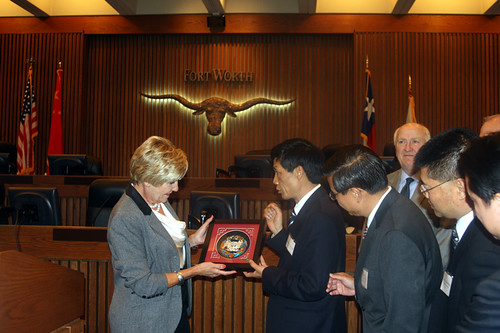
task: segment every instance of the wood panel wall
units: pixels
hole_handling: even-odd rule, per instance
[[[500,85],[500,71],[499,34],[469,33],[377,33],[367,32],[355,34],[354,42],[355,56],[354,76],[355,80],[355,96],[362,94],[364,79],[364,62],[367,55],[372,76],[372,84],[375,101],[378,145],[379,152],[382,152],[384,141],[391,141],[394,130],[405,122],[408,108],[408,80],[411,75],[413,95],[415,99],[417,121],[428,127],[432,136],[448,128],[463,126],[479,131],[484,116],[500,112],[500,100],[498,96]],[[355,111],[362,108],[362,99],[355,99]]]
[[[65,131],[65,153],[88,153],[102,159],[105,175],[126,177],[128,160],[136,147],[149,135],[164,135],[187,152],[190,164],[189,177],[214,177],[216,168],[227,169],[233,162],[233,156],[254,149],[268,149],[284,139],[301,136],[322,147],[332,143],[361,143],[359,135],[364,100],[364,79],[365,57],[369,55],[376,110],[377,152],[382,153],[384,143],[392,141],[393,130],[404,122],[408,103],[407,96],[408,78],[411,74],[418,118],[434,134],[452,126],[467,126],[477,131],[484,116],[499,112],[498,88],[500,84],[497,19],[488,20],[476,17],[417,17],[341,16],[288,17],[266,24],[256,15],[252,27],[239,34],[208,34],[185,28],[186,34],[141,34],[149,25],[141,18],[124,21],[107,30],[102,24],[123,18],[87,19],[82,27],[95,23],[93,33],[1,34],[0,95],[0,141],[15,142],[25,77],[24,59],[30,54],[38,58],[35,68],[35,84],[41,116],[39,137],[35,141],[38,174],[45,173],[45,158],[57,60],[63,57],[63,119]],[[255,97],[296,100],[286,106],[259,105],[237,116],[224,118],[222,135],[215,137],[206,134],[207,121],[204,115],[194,116],[191,111],[174,101],[151,101],[139,96],[140,91],[154,94],[176,93],[194,102],[217,96],[237,104]],[[183,70],[210,71],[217,68],[235,72],[244,71],[255,73],[252,83],[221,82],[184,82]],[[183,17],[169,17],[159,31],[177,31]],[[340,22],[344,22],[357,32],[340,34]],[[18,27],[20,19],[0,20],[0,31],[5,31],[4,21]],[[66,20],[53,18],[40,26],[53,22],[51,30]],[[184,22],[199,26],[200,22],[189,15]],[[267,34],[255,27],[260,22],[271,31]],[[368,25],[362,18],[373,23],[373,33]],[[472,32],[462,32],[468,23]],[[301,24],[290,29],[293,20]],[[282,33],[288,26],[292,33]],[[461,26],[454,29],[453,22]]]
[[[56,80],[56,72],[59,60],[62,64],[63,71],[62,88],[63,92],[62,107],[66,114],[63,119],[64,136],[65,140],[64,146],[66,151],[80,151],[81,139],[81,134],[84,129],[81,125],[83,69],[84,33],[31,33],[27,34],[0,34],[0,141],[16,144],[19,122],[27,76],[27,58],[33,58],[33,85],[35,92],[38,115],[39,134],[35,139],[35,166],[37,175],[47,172],[45,162],[49,139],[50,125]],[[70,117],[66,116],[69,112]]]
[[[106,175],[124,175],[127,171],[127,159],[138,145],[150,135],[161,135],[170,139],[187,153],[190,165],[189,177],[214,177],[216,168],[226,169],[233,164],[233,156],[257,149],[269,149],[279,142],[292,137],[304,137],[321,146],[348,138],[352,141],[352,134],[356,127],[352,122],[351,102],[352,68],[352,35],[310,36],[273,35],[95,35],[87,37],[87,101],[85,126],[87,130],[86,150],[102,157]],[[193,111],[172,100],[152,101],[141,96],[140,92],[151,94],[177,94],[196,104],[212,97],[219,97],[236,104],[260,97],[281,101],[294,100],[290,105],[280,106],[261,104],[236,114],[236,118],[226,116],[222,123],[222,132],[218,137],[207,134],[207,120],[205,115],[194,116]],[[254,74],[254,82],[216,82],[212,79],[201,82],[185,82],[184,71],[211,72],[215,69]]]

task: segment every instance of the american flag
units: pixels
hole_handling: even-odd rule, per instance
[[[25,89],[22,109],[20,117],[20,124],[18,133],[17,150],[17,168],[19,174],[34,174],[34,143],[33,139],[38,135],[38,125],[37,114],[34,90],[32,86],[32,68],[31,64],[28,73],[28,77]]]

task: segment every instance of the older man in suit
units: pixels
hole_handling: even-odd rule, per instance
[[[500,269],[500,247],[486,231],[477,217],[474,217],[473,208],[466,190],[465,180],[458,172],[458,162],[461,154],[467,147],[476,134],[464,128],[454,128],[439,134],[426,143],[419,151],[415,159],[415,164],[420,168],[422,185],[421,191],[429,201],[437,216],[453,219],[457,221],[454,227],[450,244],[451,254],[449,264],[443,276],[440,291],[432,308],[430,332],[442,333],[453,332],[457,323],[463,319],[466,309],[470,305],[475,288],[480,281],[494,272]]]
[[[369,149],[360,145],[352,145],[338,151],[324,166],[324,172],[327,177],[332,193],[340,205],[353,215],[367,217],[368,229],[356,265],[354,278],[346,273],[332,273],[326,290],[333,295],[355,296],[362,310],[364,332],[427,332],[431,307],[435,295],[438,290],[442,272],[442,267],[439,249],[431,228],[424,215],[416,205],[393,189],[388,185],[384,165],[378,156]]]
[[[449,245],[451,234],[451,227],[454,222],[447,219],[440,219],[434,213],[426,197],[418,190],[422,184],[420,178],[420,170],[415,166],[414,159],[420,148],[431,138],[429,130],[423,125],[416,123],[406,123],[394,131],[394,141],[396,156],[401,166],[401,168],[387,176],[389,185],[402,194],[410,198],[422,211],[427,218],[432,228],[439,246],[443,265],[446,268],[449,258]]]
[[[331,271],[340,272],[345,269],[345,241],[344,224],[338,207],[333,205],[327,193],[320,185],[322,175],[323,153],[309,142],[301,139],[290,139],[273,148],[271,152],[275,174],[273,182],[284,200],[292,199],[295,203],[292,215],[287,228],[283,228],[281,209],[274,203],[267,206],[264,212],[267,224],[273,235],[267,241],[267,245],[280,255],[278,266],[267,266],[262,257],[260,265],[249,261],[255,272],[245,273],[247,277],[262,278],[263,290],[270,294],[267,308],[266,325],[266,332],[346,332],[345,302],[343,296],[332,297],[324,291]]]

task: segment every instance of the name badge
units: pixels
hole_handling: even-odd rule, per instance
[[[290,254],[291,255],[293,255],[294,249],[296,244],[292,237],[289,235],[288,234],[288,238],[286,242],[286,248]]]
[[[364,289],[368,289],[368,270],[365,268],[364,267],[362,272],[361,279],[361,285]]]
[[[445,295],[449,297],[450,292],[452,283],[453,281],[453,276],[451,276],[448,272],[444,272],[444,273],[440,288],[445,294]]]

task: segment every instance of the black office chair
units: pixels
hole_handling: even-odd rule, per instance
[[[201,191],[192,191],[190,195],[190,213],[188,217],[188,229],[196,229],[213,215],[217,219],[237,219],[241,218],[240,213],[240,197],[239,193],[229,192]]]
[[[87,210],[86,226],[94,226],[107,227],[110,214],[114,206],[118,201],[124,192],[130,181],[129,179],[119,178],[100,178],[102,179],[97,179],[92,182],[89,187],[89,192]]]
[[[5,224],[9,224],[8,218],[10,211],[7,206],[6,208],[5,201],[5,188],[4,183],[0,181],[0,225]]]
[[[0,154],[7,154],[5,159],[1,165],[0,166],[0,173],[9,174],[16,174],[17,172],[17,166],[16,162],[17,156],[17,150],[16,145],[5,142],[0,142]]]

